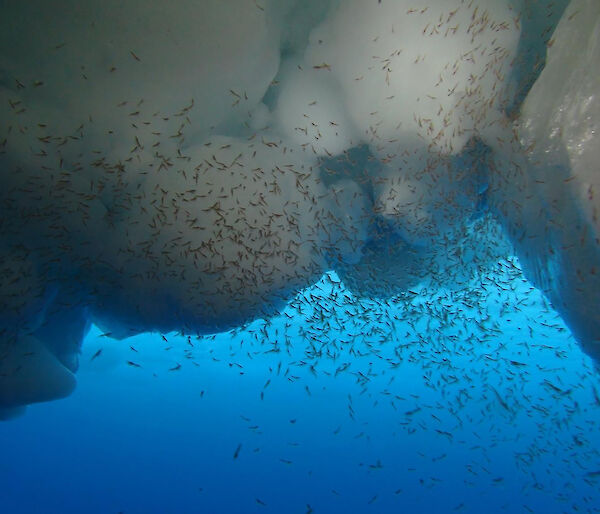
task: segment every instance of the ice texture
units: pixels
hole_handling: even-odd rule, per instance
[[[600,360],[598,184],[599,180],[600,4],[593,0],[552,1],[504,0],[435,0],[421,6],[407,0],[275,1],[219,0],[52,2],[4,2],[0,30],[0,418],[16,416],[30,403],[63,397],[73,391],[81,342],[93,322],[110,337],[121,338],[147,331],[211,334],[275,315],[299,292],[333,269],[357,298],[388,299],[400,294],[466,286],[473,274],[510,255],[517,254],[530,281],[542,290],[569,325],[586,352]]]

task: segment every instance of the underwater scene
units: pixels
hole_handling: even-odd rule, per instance
[[[600,513],[600,4],[597,0],[139,0],[0,2],[0,514],[291,513]]]

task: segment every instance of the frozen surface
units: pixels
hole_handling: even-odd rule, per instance
[[[82,339],[94,322],[109,336],[123,338],[147,331],[212,334],[279,313],[294,296],[334,269],[359,299],[385,301],[402,294],[417,294],[429,302],[437,290],[458,290],[501,260],[517,254],[527,276],[563,317],[585,351],[597,359],[600,354],[598,210],[599,6],[596,1],[542,2],[438,0],[419,7],[407,1],[274,2],[234,1],[123,2],[23,2],[7,1],[0,19],[0,128],[0,407],[5,418],[19,414],[25,404],[66,396],[73,390]]]
[[[555,307],[561,312],[586,350],[597,358],[600,354],[600,290],[598,286],[600,266],[599,174],[600,152],[598,125],[600,118],[600,75],[597,71],[600,60],[600,5],[597,1],[577,1],[571,3],[550,40],[547,64],[523,104],[519,121],[514,128],[519,140],[507,145],[499,135],[492,144],[499,149],[495,159],[491,198],[504,219],[527,272],[535,284],[545,291]]]

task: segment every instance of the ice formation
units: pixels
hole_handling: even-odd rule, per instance
[[[600,76],[600,6],[597,1],[460,0],[408,1],[346,0],[330,1],[179,0],[175,2],[8,2],[0,21],[0,233],[0,416],[14,416],[28,403],[62,397],[72,392],[80,344],[92,321],[116,338],[146,331],[216,332],[277,313],[295,293],[332,268],[357,295],[392,296],[421,283],[452,285],[507,248],[490,251],[494,239],[476,221],[488,212],[503,226],[533,283],[545,292],[589,354],[600,359],[598,136]]]

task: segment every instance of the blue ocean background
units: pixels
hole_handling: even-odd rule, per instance
[[[168,513],[507,512],[600,512],[600,378],[591,360],[582,353],[567,328],[538,291],[523,278],[516,258],[500,262],[481,283],[462,290],[416,290],[388,300],[356,299],[333,273],[297,296],[279,317],[213,336],[178,334],[147,334],[115,341],[93,326],[83,345],[76,392],[65,400],[29,406],[25,416],[0,424],[1,513]]]

